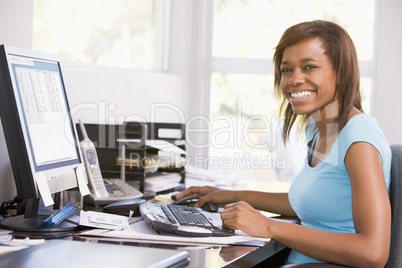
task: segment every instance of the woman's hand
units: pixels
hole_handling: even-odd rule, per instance
[[[197,195],[204,196],[212,192],[219,190],[219,188],[208,186],[196,187],[198,186],[192,186],[192,187],[185,189],[181,194],[177,196],[177,200],[179,200],[185,197],[192,195]]]
[[[219,206],[223,207],[227,204],[235,201],[235,191],[225,190],[220,189],[215,187],[208,186],[198,187],[194,186],[185,190],[177,197],[177,201],[185,197],[192,195],[197,195],[201,196],[198,201],[195,207],[202,207],[206,203],[211,202],[216,204]]]
[[[260,237],[270,237],[269,228],[271,220],[263,215],[258,211],[254,209],[251,205],[243,201],[241,201],[236,203],[232,203],[225,206],[225,210],[221,214],[221,218],[224,225],[229,228],[236,230],[240,230],[247,234],[251,236]]]

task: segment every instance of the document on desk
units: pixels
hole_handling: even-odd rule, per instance
[[[219,246],[226,245],[239,245],[262,246],[269,242],[269,238],[252,237],[240,231],[236,231],[236,235],[225,237],[190,237],[156,233],[144,220],[140,219],[131,224],[127,229],[119,231],[112,230],[96,229],[82,232],[77,236],[101,237],[118,239],[153,242],[169,244],[203,245],[215,245]]]

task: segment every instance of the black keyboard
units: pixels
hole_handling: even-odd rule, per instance
[[[194,236],[230,236],[234,234],[234,231],[223,226],[220,217],[216,215],[198,208],[170,204],[166,205],[161,205],[148,202],[140,204],[140,212],[144,220],[158,233],[169,233],[193,237]]]

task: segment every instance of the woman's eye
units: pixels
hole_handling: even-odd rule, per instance
[[[313,65],[309,65],[305,67],[305,70],[310,70],[315,68],[317,67]]]
[[[282,73],[286,73],[290,71],[290,69],[288,68],[284,68],[279,71]]]

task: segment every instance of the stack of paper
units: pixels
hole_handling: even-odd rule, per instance
[[[159,192],[175,188],[179,186],[180,186],[181,176],[180,174],[176,173],[161,173],[159,174],[151,177],[147,177],[145,180],[145,191],[152,192]]]
[[[0,242],[9,241],[11,241],[14,237],[14,231],[10,230],[2,230],[1,228],[0,233]]]

